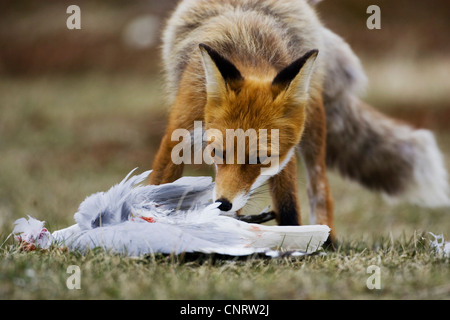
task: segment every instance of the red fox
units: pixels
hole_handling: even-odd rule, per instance
[[[172,134],[176,129],[194,130],[194,121],[202,121],[205,130],[212,129],[224,133],[229,129],[277,129],[279,142],[276,148],[268,146],[265,151],[280,162],[278,168],[269,175],[260,175],[265,162],[260,159],[254,163],[216,163],[214,199],[221,202],[219,208],[224,211],[238,211],[243,207],[254,190],[268,180],[277,222],[281,225],[301,225],[300,207],[297,195],[297,158],[301,159],[306,169],[308,181],[307,190],[310,207],[310,223],[327,224],[331,229],[331,240],[336,236],[333,221],[333,203],[327,178],[327,167],[336,169],[346,177],[356,180],[369,189],[380,192],[390,197],[430,206],[450,205],[447,177],[441,154],[431,131],[414,129],[406,124],[389,118],[364,103],[358,96],[366,83],[366,78],[358,59],[345,41],[322,25],[315,12],[312,0],[183,0],[178,6],[169,20],[163,35],[162,57],[164,62],[169,102],[172,106],[166,131],[155,159],[150,184],[160,184],[174,181],[182,175],[183,163],[174,163],[171,158],[173,149],[180,141],[173,141]],[[221,150],[211,149],[216,159],[225,157],[227,147],[222,146]],[[245,152],[248,160],[251,147],[246,145]]]

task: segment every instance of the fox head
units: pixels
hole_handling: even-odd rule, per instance
[[[206,137],[215,160],[216,174],[214,196],[215,200],[221,202],[220,209],[224,211],[237,211],[245,205],[252,192],[272,176],[278,174],[294,155],[296,145],[300,142],[306,120],[306,107],[309,97],[308,92],[314,64],[318,51],[313,49],[277,73],[273,71],[266,77],[256,76],[251,70],[241,66],[244,76],[233,63],[205,44],[200,44],[200,48],[205,76],[207,101],[205,109],[205,128],[207,132],[219,132],[218,137],[226,137],[226,142],[211,136]]]

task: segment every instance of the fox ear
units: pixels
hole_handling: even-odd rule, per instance
[[[243,77],[237,68],[228,60],[222,56],[216,51],[210,47],[204,44],[199,45],[202,56],[202,60],[206,78],[206,87],[208,96],[213,95],[220,97],[226,90],[229,85],[242,81]]]
[[[278,94],[282,89],[285,89],[288,95],[298,99],[302,99],[308,91],[314,64],[318,54],[318,50],[311,50],[301,57],[279,72],[272,82],[272,87],[277,89]]]

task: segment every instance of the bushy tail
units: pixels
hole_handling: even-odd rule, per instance
[[[327,163],[330,167],[338,169],[343,175],[356,181],[372,190],[381,192],[390,198],[432,207],[445,206],[450,205],[449,188],[446,171],[441,153],[431,132],[423,129],[415,129],[408,125],[385,116],[359,99],[358,94],[366,79],[359,61],[345,42],[329,30],[325,30],[327,57],[333,57],[327,61],[327,74],[324,86],[324,101],[327,118]]]
[[[381,192],[393,200],[401,200],[426,206],[434,207],[450,205],[448,180],[442,157],[433,135],[430,131],[422,129],[416,130],[407,125],[388,118],[365,104],[357,98],[349,96],[328,106],[328,125],[327,162],[330,167],[336,168],[345,176],[355,180],[372,190]]]

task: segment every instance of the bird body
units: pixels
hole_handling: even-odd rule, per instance
[[[327,239],[330,229],[323,225],[301,226],[271,226],[248,223],[222,214],[218,207],[221,204],[212,202],[212,191],[214,187],[211,177],[184,177],[172,183],[160,185],[142,185],[141,182],[148,178],[150,170],[138,175],[132,176],[133,170],[122,181],[105,192],[96,193],[86,198],[80,205],[78,211],[74,216],[76,224],[67,228],[51,233],[44,228],[44,223],[31,217],[17,220],[13,232],[18,240],[37,247],[46,248],[53,244],[67,247],[71,250],[84,250],[100,247],[110,252],[134,256],[157,253],[178,254],[186,252],[215,253],[236,256],[249,255],[255,253],[268,253],[273,256],[274,252],[295,251],[307,254],[317,251]]]

